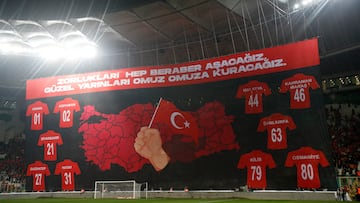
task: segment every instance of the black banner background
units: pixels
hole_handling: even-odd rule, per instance
[[[75,175],[75,185],[76,190],[82,189],[93,190],[95,180],[130,180],[134,179],[138,182],[148,182],[150,189],[162,189],[167,190],[171,187],[175,189],[182,189],[186,186],[192,189],[234,189],[246,185],[246,169],[237,169],[237,164],[241,155],[256,149],[259,149],[272,155],[277,166],[273,169],[267,169],[267,189],[296,189],[296,167],[288,168],[284,166],[288,152],[295,150],[303,146],[310,146],[324,153],[329,162],[330,166],[324,168],[319,165],[319,172],[321,183],[321,189],[336,189],[336,180],[330,148],[330,138],[327,131],[323,102],[323,94],[321,88],[310,90],[311,108],[307,109],[290,109],[290,98],[289,93],[279,93],[279,88],[283,79],[290,77],[297,73],[303,73],[307,75],[313,75],[319,83],[319,67],[311,67],[290,71],[204,84],[146,89],[139,89],[103,92],[69,96],[74,100],[78,100],[82,110],[75,113],[73,128],[63,129],[59,127],[59,114],[52,113],[55,103],[68,96],[39,99],[48,105],[50,114],[44,116],[44,128],[40,131],[30,131],[31,118],[27,117],[26,147],[25,152],[27,165],[37,160],[41,160],[49,165],[51,175],[46,178],[46,191],[61,191],[61,177],[54,174],[55,164],[67,158],[79,163],[82,175]],[[120,166],[113,163],[110,170],[101,171],[98,166],[87,162],[82,147],[83,135],[78,132],[80,116],[85,105],[93,105],[98,112],[109,114],[117,114],[124,109],[135,104],[144,104],[151,103],[155,106],[161,96],[175,104],[178,109],[185,111],[196,111],[206,103],[217,101],[225,106],[226,115],[233,115],[235,119],[231,126],[236,135],[236,142],[240,145],[240,150],[226,150],[206,156],[201,157],[189,163],[173,162],[160,172],[156,172],[150,164],[146,164],[141,170],[129,173]],[[256,132],[257,127],[261,118],[268,116],[274,113],[279,113],[293,117],[297,129],[287,131],[287,138],[288,148],[283,150],[267,150],[267,132]],[[271,89],[271,95],[263,97],[263,113],[254,115],[244,114],[245,98],[235,98],[239,86],[252,80],[256,80],[267,83]],[[57,146],[58,154],[58,161],[43,161],[43,147],[37,146],[38,136],[48,130],[54,130],[62,135],[63,145]],[[32,191],[32,177],[27,177],[26,191]],[[30,104],[38,100],[31,100],[26,103]]]

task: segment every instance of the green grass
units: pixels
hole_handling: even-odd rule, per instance
[[[56,198],[40,198],[38,199],[14,199],[0,200],[3,203],[24,203],[22,202],[29,203],[312,203],[337,202],[335,201],[325,201],[303,200],[259,200],[237,199],[146,199],[148,200],[143,199],[139,200],[111,199],[78,199]]]

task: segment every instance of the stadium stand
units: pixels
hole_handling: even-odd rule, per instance
[[[359,39],[360,34],[358,23],[352,19],[359,19],[359,1],[351,0],[341,3],[334,1],[321,1],[321,6],[313,5],[307,10],[300,11],[291,9],[291,0],[268,0],[261,4],[257,1],[245,3],[240,0],[233,4],[228,1],[204,1],[186,4],[179,1],[135,1],[135,3],[124,6],[111,2],[112,8],[104,14],[104,21],[107,25],[98,29],[103,31],[101,39],[96,39],[107,52],[101,59],[105,61],[109,68],[158,65],[190,61],[230,54],[234,52],[246,51],[274,46],[319,36],[319,50],[321,58],[321,70],[325,103],[326,120],[332,147],[332,160],[337,176],[338,190],[347,190],[352,199],[357,199],[360,171],[360,86],[358,69],[360,48]],[[26,179],[24,119],[17,119],[24,116],[25,81],[31,77],[39,77],[70,73],[75,70],[44,70],[48,65],[37,65],[36,70],[24,70],[24,65],[34,61],[25,58],[22,62],[10,59],[0,66],[5,68],[0,77],[0,147],[0,193],[24,192]],[[204,198],[228,197],[232,198],[303,199],[315,199],[330,200],[334,199],[334,191],[321,191],[316,194],[311,194],[306,191],[290,194],[286,191],[263,191],[261,195],[239,191],[233,191],[221,193],[194,191],[187,193],[183,191],[150,191],[149,197]],[[30,198],[47,197],[63,197],[90,198],[94,195],[90,191],[83,194],[76,192],[51,192],[34,194]],[[83,25],[81,20],[73,20],[83,16],[74,10],[71,11],[73,18],[65,20],[78,30]],[[182,30],[169,24],[162,29],[157,23],[164,24],[171,18],[170,13],[182,23]],[[207,21],[195,15],[213,9],[215,20]],[[78,72],[98,70],[96,62],[87,69],[79,66]],[[81,30],[92,40],[97,34]],[[45,16],[38,16],[32,20],[39,24]],[[144,32],[134,32],[129,34],[128,30],[137,28]],[[146,11],[159,9],[155,16]],[[95,15],[99,14],[99,10],[90,9]],[[10,14],[6,12],[2,17],[9,19]],[[26,14],[20,14],[18,18],[27,18]],[[25,193],[21,193],[21,197],[30,197]],[[14,22],[10,20],[5,22],[9,25]],[[0,198],[13,198],[5,195]],[[125,19],[132,19],[129,24]],[[55,18],[65,18],[61,15]],[[326,19],[332,19],[330,24]],[[320,12],[321,15],[313,17]],[[90,22],[93,18],[85,20]],[[16,32],[21,33],[19,28]],[[14,6],[8,4],[9,8]]]
[[[332,140],[333,154],[336,164],[337,171],[338,175],[351,175],[356,176],[358,170],[360,157],[359,146],[359,139],[358,135],[360,131],[359,127],[360,123],[358,111],[359,107],[357,104],[333,104],[326,106],[327,118],[329,130]]]
[[[24,156],[25,144],[24,146],[25,139],[21,135],[14,138],[10,139],[8,143],[1,143],[1,148],[0,171],[0,178],[1,182],[0,191],[3,192],[19,192],[24,191],[25,185],[25,163]]]

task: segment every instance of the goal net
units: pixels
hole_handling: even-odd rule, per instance
[[[147,198],[148,185],[147,182],[143,183],[137,183],[137,182],[133,180],[130,180],[126,181],[95,181],[94,198],[95,199],[111,198],[124,199],[134,199]]]

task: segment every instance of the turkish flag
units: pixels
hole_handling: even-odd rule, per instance
[[[161,98],[157,107],[154,113],[152,121],[149,126],[150,128],[152,123],[163,123],[167,125],[172,131],[175,134],[181,134],[191,136],[193,137],[195,143],[197,144],[198,142],[199,129],[196,122],[195,118],[193,117],[191,113],[182,111],[177,108],[174,104],[169,101],[165,100]]]

